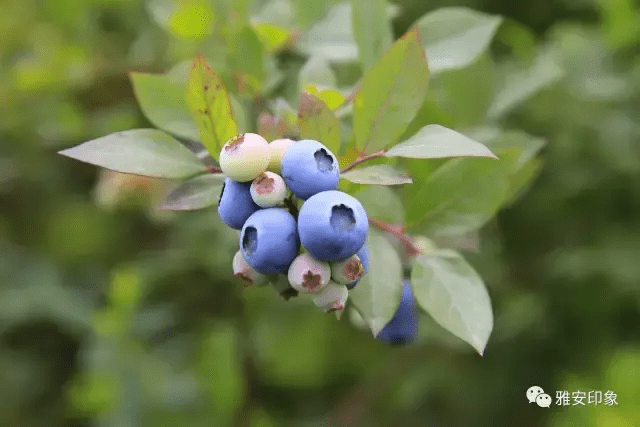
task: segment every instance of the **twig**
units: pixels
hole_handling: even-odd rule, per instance
[[[354,87],[352,91],[345,99],[344,104],[347,104],[352,103],[355,98],[361,87],[362,81],[359,81]]]
[[[390,233],[400,241],[404,246],[408,257],[413,258],[422,253],[419,248],[416,247],[413,241],[409,236],[405,234],[405,227],[400,225],[392,225],[373,218],[369,218],[369,223],[377,228]]]
[[[379,151],[371,154],[365,155],[361,155],[352,162],[352,163],[341,170],[341,173],[344,173],[352,169],[356,166],[366,161],[373,159],[382,157],[386,154],[386,150],[381,150]]]

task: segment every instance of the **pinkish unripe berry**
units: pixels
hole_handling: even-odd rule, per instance
[[[241,280],[245,285],[247,287],[252,285],[259,286],[266,284],[269,281],[267,276],[256,271],[247,263],[242,255],[241,251],[238,251],[234,256],[232,263],[234,277]]]
[[[352,255],[352,256],[342,261],[331,263],[331,277],[335,282],[346,285],[360,279],[365,273],[362,262],[357,255]]]
[[[294,259],[289,268],[288,273],[289,282],[293,288],[302,293],[315,293],[319,291],[329,283],[331,275],[331,271],[329,263],[318,260],[314,258],[308,253],[303,253]]]
[[[348,296],[348,290],[346,286],[332,281],[330,281],[328,285],[323,288],[313,299],[314,304],[318,307],[324,309],[327,313],[335,311],[340,311],[344,310]]]
[[[263,208],[273,207],[281,205],[284,201],[287,195],[287,188],[282,177],[281,177],[275,173],[267,171],[259,175],[252,183],[250,189],[251,196],[254,202],[259,206]]]

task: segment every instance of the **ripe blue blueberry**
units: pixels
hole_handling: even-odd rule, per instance
[[[256,211],[245,222],[240,235],[240,246],[242,254],[247,263],[258,272],[264,274],[278,274],[286,272],[292,262],[297,256],[300,246],[295,219],[289,212],[281,208],[269,208]]]
[[[225,178],[218,204],[218,214],[225,225],[237,230],[241,230],[245,222],[251,215],[259,209],[259,206],[255,204],[251,196],[250,189],[250,183],[243,183],[237,182],[229,178]]]
[[[393,317],[389,322],[379,333],[376,338],[381,341],[391,344],[407,344],[413,341],[417,337],[418,331],[418,318],[411,286],[406,279],[403,283],[403,290],[400,304],[396,312]]]
[[[353,255],[362,247],[366,240],[368,232],[368,217],[360,202],[348,194],[338,191],[324,191],[309,198],[301,207],[298,218],[298,230],[302,246],[317,259],[330,262],[341,261]]]
[[[369,272],[369,249],[366,242],[356,253],[362,264],[363,272],[364,270],[363,276]],[[349,290],[353,289],[358,283],[361,279],[358,279],[346,285]]]
[[[339,175],[339,166],[336,157],[322,144],[313,140],[302,140],[290,146],[286,151],[282,159],[281,168],[282,175],[288,187],[298,198],[306,199],[322,191],[334,190],[338,187]]]

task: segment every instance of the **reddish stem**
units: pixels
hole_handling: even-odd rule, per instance
[[[381,150],[379,151],[371,154],[365,155],[361,155],[352,162],[352,163],[341,170],[341,173],[344,173],[352,169],[356,166],[360,164],[369,160],[382,157],[386,154],[386,150]]]
[[[405,234],[405,227],[401,225],[392,225],[373,218],[369,218],[369,223],[374,226],[393,235],[404,245],[408,258],[413,258],[420,254],[421,252],[415,245],[413,241],[409,236]]]

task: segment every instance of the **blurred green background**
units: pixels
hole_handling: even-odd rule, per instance
[[[231,259],[237,248],[236,233],[221,225],[214,208],[184,213],[157,212],[149,208],[161,199],[166,182],[113,174],[58,155],[57,151],[114,131],[151,126],[137,105],[128,71],[163,72],[203,51],[216,70],[241,69],[244,52],[235,52],[224,24],[248,15],[305,33],[336,1],[252,1],[2,0],[0,8],[0,426],[323,426],[640,426],[640,7],[630,0],[444,0],[395,2],[393,30],[400,37],[423,13],[445,6],[465,6],[506,17],[488,53],[468,68],[435,76],[431,84],[457,125],[481,124],[478,113],[509,72],[500,60],[510,57],[527,64],[536,45],[551,48],[565,73],[560,81],[536,91],[499,120],[502,126],[522,129],[547,140],[542,171],[530,191],[480,231],[480,251],[465,254],[488,284],[496,323],[483,358],[424,316],[420,343],[402,349],[385,346],[345,316],[339,321],[296,299],[285,302],[268,288],[244,289],[231,276]],[[254,128],[262,95],[278,95],[295,103],[303,57],[286,49],[265,59],[265,69],[255,75],[264,89],[261,94],[243,93],[242,88],[254,84],[225,75],[245,110],[245,129]],[[556,391],[616,392],[618,406],[556,406]],[[551,408],[541,408],[525,400],[526,389],[538,384],[555,400]],[[361,71],[342,66],[335,69],[340,87],[350,87]]]

